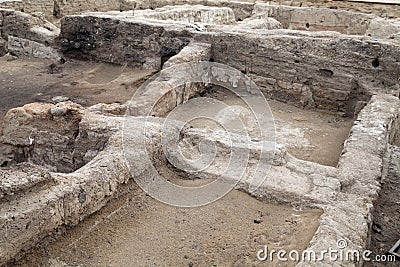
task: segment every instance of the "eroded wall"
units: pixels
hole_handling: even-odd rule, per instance
[[[227,64],[250,74],[254,80],[267,96],[281,100],[318,108],[337,111],[352,115],[359,105],[368,100],[370,95],[378,93],[392,93],[397,94],[399,90],[400,64],[399,66],[400,54],[399,47],[393,44],[353,39],[339,35],[324,35],[301,34],[297,35],[290,32],[282,31],[278,33],[261,35],[254,33],[232,34],[228,33],[209,38],[213,46],[213,57],[216,62]]]
[[[332,32],[323,33],[301,32],[289,30],[280,30],[268,31],[256,29],[244,29],[233,25],[223,26],[210,26],[207,32],[189,28],[180,22],[175,24],[141,20],[113,13],[94,14],[66,17],[62,22],[62,31],[60,39],[64,55],[116,63],[136,64],[160,68],[162,57],[176,54],[193,39],[212,45],[212,60],[232,66],[250,75],[268,97],[297,104],[301,106],[331,110],[352,116],[360,110],[373,94],[382,93],[398,94],[400,73],[400,48],[395,43],[375,41],[371,38],[352,37]],[[133,31],[141,34],[132,35]]]

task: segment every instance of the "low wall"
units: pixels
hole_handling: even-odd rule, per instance
[[[75,14],[86,11],[103,11],[116,10],[120,10],[121,6],[121,0],[54,0],[54,8],[53,15],[58,18],[71,14]]]
[[[259,18],[271,17],[276,19],[281,22],[284,28],[296,30],[315,31],[335,31],[349,35],[366,35],[380,39],[387,38],[400,31],[400,21],[381,18],[375,15],[324,8],[306,7],[297,7],[281,6],[259,3],[255,4],[252,17]]]
[[[177,54],[182,48],[188,44],[193,34],[186,30],[185,25],[170,25],[161,23],[144,23],[140,21],[144,19],[132,19],[121,17],[115,19],[115,15],[93,16],[92,15],[86,16],[75,16],[65,17],[62,21],[60,40],[61,50],[65,55],[70,57],[89,60],[93,59],[111,63],[122,64],[127,63],[131,65],[143,66],[150,68],[161,69],[162,58],[169,57]]]
[[[369,39],[343,35],[331,32],[325,33],[302,32],[287,30],[248,30],[232,25],[211,27],[207,33],[186,27],[183,23],[168,24],[161,21],[149,21],[137,19],[119,13],[93,13],[89,15],[71,16],[63,19],[60,39],[63,53],[67,56],[123,64],[143,65],[160,69],[162,58],[176,54],[193,39],[211,44],[212,60],[229,65],[250,75],[267,96],[300,105],[341,112],[351,116],[360,110],[373,94],[382,93],[398,94],[400,73],[400,50],[398,45],[388,42],[380,42]],[[140,33],[132,36],[132,32]]]
[[[346,244],[345,251],[355,250],[361,254],[368,246],[370,233],[372,225],[372,212],[374,208],[373,203],[381,189],[381,181],[387,169],[388,146],[398,131],[398,126],[400,102],[398,98],[390,95],[373,96],[366,107],[361,111],[355,123],[345,144],[344,149],[337,168],[338,175],[341,185],[341,191],[332,205],[324,208],[324,213],[321,217],[320,226],[310,243],[309,249],[313,250],[319,255],[326,249],[338,249],[338,240],[344,240],[341,244]],[[297,267],[307,267],[312,266],[319,267],[332,266],[331,262],[302,262]],[[352,261],[341,264],[337,262],[338,266],[363,266],[362,256],[360,261]]]
[[[0,7],[5,8],[9,8],[30,13],[37,12],[42,12],[48,17],[61,17],[67,15],[77,14],[84,11],[97,11],[120,10],[124,10],[157,8],[169,5],[180,5],[187,4],[226,7],[232,8],[236,16],[239,20],[243,20],[251,15],[254,7],[254,0],[248,0],[233,1],[225,0],[129,0],[101,0],[97,1],[91,0],[86,1],[82,0],[11,0],[0,3]],[[367,3],[349,1],[345,1],[299,0],[276,0],[272,1],[264,1],[271,4],[298,7],[322,7],[334,10],[345,10],[355,12],[360,12],[368,14],[373,14],[387,18],[396,18],[400,17],[400,5],[391,4]]]
[[[268,16],[276,19],[281,22],[284,28],[296,30],[323,31],[335,31],[346,34],[353,35],[364,35],[368,28],[370,21],[377,16],[360,13],[356,13],[340,10],[335,10],[323,8],[316,8],[310,7],[306,8],[283,6],[277,6],[266,4],[256,4],[253,12],[253,16],[258,17]]]
[[[250,74],[254,80],[267,96],[281,100],[296,103],[303,106],[308,106],[342,112],[351,115],[359,109],[357,106],[368,101],[370,95],[381,93],[393,93],[398,94],[399,86],[400,70],[399,66],[400,52],[399,46],[393,44],[368,41],[336,34],[309,34],[281,30],[273,32],[256,33],[251,32],[235,33],[221,33],[208,37],[213,46],[213,59],[217,62],[226,64]]]
[[[8,8],[13,9],[17,11],[27,12],[28,13],[41,12],[47,16],[52,16],[54,8],[54,2],[51,0],[9,0],[11,1],[1,2],[0,4],[0,8]]]
[[[359,2],[355,2],[350,0],[336,0],[332,1],[316,0],[294,0],[290,1],[284,0],[275,0],[270,2],[272,4],[278,4],[291,6],[298,7],[320,7],[332,9],[352,11],[355,12],[360,12],[368,14],[374,14],[382,17],[389,18],[395,18],[400,17],[400,4],[394,5],[395,4],[372,3]]]
[[[56,50],[52,47],[57,36],[59,35],[60,31],[57,27],[42,17],[14,10],[0,8],[0,57],[9,52],[16,55],[23,55],[42,58],[58,59],[60,56]]]
[[[66,15],[79,13],[85,11],[98,11],[119,10],[121,5],[120,0],[91,0],[87,1],[83,0],[20,0],[18,1],[8,1],[0,3],[0,8],[8,8],[28,13],[42,12],[48,19],[53,17],[59,18]]]

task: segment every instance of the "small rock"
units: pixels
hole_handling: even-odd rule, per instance
[[[254,219],[254,223],[256,224],[260,224],[262,222],[261,218],[256,218],[258,219]]]
[[[59,64],[53,63],[49,65],[48,69],[48,73],[51,74],[59,74],[63,71],[63,67],[58,65]]]
[[[382,229],[380,225],[374,223],[372,227],[373,231],[377,233],[381,233],[382,231]]]
[[[300,116],[298,116],[293,119],[300,122],[303,121],[307,121],[308,119],[304,117]]]
[[[51,114],[56,117],[60,117],[64,115],[65,113],[66,115],[67,109],[65,107],[55,106],[51,108],[50,111]]]
[[[65,96],[57,96],[52,98],[52,102],[55,104],[60,102],[64,102],[70,100],[70,98]]]
[[[8,53],[1,58],[5,59],[7,61],[13,61],[19,58],[17,58],[17,57],[12,55]]]

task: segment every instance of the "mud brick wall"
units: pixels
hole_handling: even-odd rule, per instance
[[[55,17],[60,18],[63,16],[71,14],[76,14],[85,11],[101,11],[116,10],[120,10],[121,4],[121,0],[22,0],[18,1],[9,1],[0,3],[0,8],[7,8],[28,13],[42,12],[47,18],[55,16]]]
[[[316,8],[306,8],[283,6],[277,6],[265,4],[256,4],[254,10],[255,17],[258,14],[274,18],[282,23],[284,28],[298,30],[321,31],[335,31],[352,35],[364,35],[368,28],[370,21],[377,16],[340,10],[335,10],[323,8],[318,9]]]
[[[54,0],[54,16],[60,17],[71,14],[76,14],[85,11],[101,11],[116,10],[120,10],[120,0]]]
[[[276,0],[269,2],[272,4],[279,4],[292,6],[303,7],[323,7],[332,9],[345,10],[356,12],[361,12],[369,14],[375,14],[379,16],[391,18],[396,18],[400,16],[400,5],[388,4],[367,3],[359,2],[354,2],[343,0],[335,1],[313,0]]]
[[[63,19],[62,23],[60,41],[63,53],[67,56],[74,58],[96,60],[120,64],[125,64],[143,66],[150,68],[161,69],[161,62],[165,62],[168,58],[176,54],[189,43],[192,34],[186,30],[183,26],[171,25],[153,24],[136,21],[132,21],[105,17],[85,16],[70,16]]]
[[[9,1],[1,2],[0,4],[0,8],[7,9],[12,9],[20,11],[23,7],[23,2],[21,0],[17,0],[15,1]]]
[[[3,8],[8,8],[13,9],[15,10],[29,13],[40,12],[44,13],[47,17],[53,14],[54,6],[54,2],[51,0],[21,0],[19,1],[9,1],[1,3],[0,2],[0,7]]]
[[[371,38],[348,36],[331,32],[299,32],[291,30],[276,30],[272,31],[254,30],[242,30],[233,25],[213,27],[210,32],[201,32],[188,29],[182,24],[167,24],[162,21],[153,22],[126,17],[118,12],[112,14],[104,13],[65,17],[62,22],[62,27],[60,40],[63,52],[66,56],[114,63],[135,65],[159,69],[165,60],[176,54],[192,40],[212,44],[212,60],[232,66],[251,76],[267,97],[289,102],[306,107],[314,107],[344,113],[352,117],[367,103],[372,95],[383,93],[398,95],[400,90],[400,50],[398,45],[389,41],[375,41]]]
[[[342,112],[352,115],[361,103],[368,101],[370,95],[381,93],[389,93],[398,94],[400,74],[400,48],[394,44],[365,41],[350,38],[343,35],[324,36],[320,34],[304,34],[300,36],[284,29],[271,34],[227,33],[209,37],[213,45],[212,53],[214,61],[224,63],[250,74],[257,84],[264,92],[268,96],[281,100],[319,108]]]

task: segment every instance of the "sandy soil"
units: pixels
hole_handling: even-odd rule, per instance
[[[321,111],[301,109],[278,101],[268,100],[273,113],[277,130],[277,141],[287,145],[288,152],[300,159],[310,161],[329,166],[336,166],[340,157],[343,147],[344,142],[348,137],[351,128],[354,122],[354,118],[344,117],[332,113]]]
[[[259,201],[242,192],[234,190],[218,201],[203,207],[190,209],[172,207],[161,203],[146,195],[132,183],[132,191],[127,195],[111,202],[103,209],[74,228],[67,231],[53,243],[44,242],[22,260],[9,266],[176,266],[295,266],[293,262],[289,263],[261,262],[256,258],[257,251],[268,245],[270,249],[304,250],[318,227],[318,219],[321,214],[320,210],[308,210],[298,211],[291,207],[267,204]]]
[[[109,64],[71,61],[61,64],[49,60],[20,58],[16,60],[8,61],[5,56],[0,59],[0,122],[8,110],[32,102],[52,102],[52,97],[62,96],[66,97],[77,103],[87,106],[99,103],[105,103],[124,102],[130,99],[139,86],[154,73],[153,71],[113,65]]]
[[[344,142],[347,138],[354,121],[353,118],[344,117],[324,111],[316,110],[309,110],[295,107],[285,103],[273,100],[268,100],[274,119],[276,129],[275,138],[278,143],[285,144],[289,152],[297,158],[330,166],[336,166],[342,151]],[[222,88],[210,90],[205,96],[217,99],[229,105],[241,105],[244,103],[236,96],[227,90]],[[195,114],[198,112],[193,106],[186,111]]]
[[[155,72],[153,71],[100,63],[69,61],[64,64],[60,64],[49,60],[20,58],[16,60],[8,61],[3,56],[0,60],[0,121],[9,109],[33,102],[52,102],[52,97],[63,96],[83,105],[88,106],[99,103],[111,103],[118,102],[123,103],[129,100],[140,85]],[[345,140],[353,123],[353,119],[343,117],[325,112],[301,109],[278,101],[268,100],[275,120],[277,141],[286,145],[290,153],[301,159],[312,161],[325,165],[336,166]],[[205,96],[215,98],[232,105],[238,102],[234,95],[218,89]],[[189,110],[187,112],[195,112],[195,110]]]

